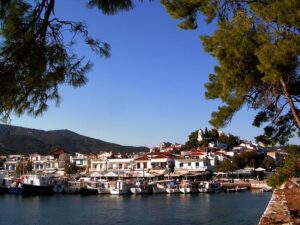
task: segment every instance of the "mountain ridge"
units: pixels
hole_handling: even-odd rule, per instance
[[[15,153],[31,153],[35,152],[39,153],[44,154],[48,153],[51,148],[58,146],[65,150],[69,152],[78,152],[85,153],[92,152],[109,151],[132,152],[136,152],[145,151],[149,149],[141,146],[124,146],[119,144],[107,142],[105,141],[79,134],[73,131],[66,129],[53,130],[49,130],[49,131],[10,125],[4,124],[0,124],[0,153],[4,154]]]

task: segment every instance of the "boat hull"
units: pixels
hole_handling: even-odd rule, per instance
[[[172,194],[176,194],[181,193],[179,189],[177,189],[167,188],[166,191],[167,193]]]
[[[85,188],[81,188],[80,193],[82,195],[94,195],[98,194],[98,190],[97,189]]]
[[[22,194],[23,192],[23,188],[21,187],[10,187],[9,190],[10,193],[13,194]]]
[[[193,188],[181,188],[179,189],[181,193],[187,194],[192,193],[197,193],[197,189]]]
[[[63,192],[63,193],[70,194],[75,194],[80,192],[80,189],[79,189],[75,187],[69,186],[65,186]]]
[[[62,185],[55,185],[53,188],[53,192],[56,193],[62,193],[64,190],[64,186]]]
[[[121,189],[114,188],[110,189],[110,194],[115,195],[119,195],[128,194],[132,193],[130,191],[130,189]]]
[[[31,195],[49,195],[54,193],[53,190],[53,185],[43,186],[39,186],[35,185],[25,184],[24,183],[22,184],[23,190],[22,194]]]
[[[9,193],[9,189],[5,186],[0,186],[0,194]]]
[[[150,189],[144,189],[136,187],[132,188],[130,188],[131,193],[136,194],[149,194],[150,193]]]
[[[166,188],[162,187],[159,187],[153,186],[153,193],[155,194],[166,193]]]
[[[98,194],[110,194],[110,189],[108,188],[98,188],[97,191],[98,189]]]

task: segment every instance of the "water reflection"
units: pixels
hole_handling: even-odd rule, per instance
[[[70,225],[93,224],[104,224],[108,225],[112,224],[131,225],[140,224],[145,225],[156,224],[154,225],[183,224],[207,224],[220,225],[228,224],[232,225],[237,224],[250,225],[257,224],[260,216],[263,212],[269,200],[271,193],[251,192],[239,193],[197,194],[177,194],[137,195],[100,195],[96,196],[62,195],[28,197],[9,195],[0,195],[0,205],[1,209],[0,218],[0,224],[27,225],[37,224],[50,225],[55,224]]]

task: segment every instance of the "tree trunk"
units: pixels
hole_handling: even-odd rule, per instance
[[[300,120],[299,115],[298,115],[296,110],[295,105],[289,93],[285,82],[281,76],[280,81],[280,83],[283,89],[284,94],[286,98],[289,103],[292,114],[296,123],[296,127],[297,126],[299,130],[300,128]]]

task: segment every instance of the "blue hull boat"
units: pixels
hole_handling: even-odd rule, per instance
[[[10,193],[15,194],[22,194],[23,190],[23,188],[21,187],[10,187],[9,189]]]

